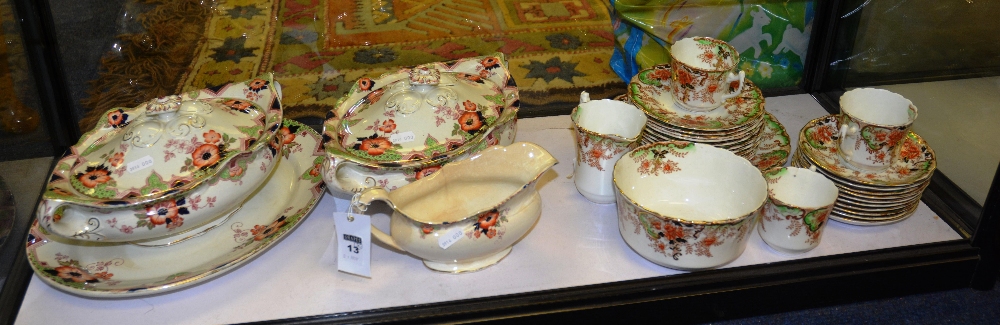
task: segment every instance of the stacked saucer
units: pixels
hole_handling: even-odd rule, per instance
[[[898,152],[886,168],[877,170],[868,170],[860,169],[848,163],[837,153],[839,133],[837,116],[831,115],[811,120],[800,132],[797,150],[792,160],[792,165],[798,167],[815,167],[816,171],[831,179],[840,190],[840,195],[829,217],[841,222],[858,225],[881,225],[902,221],[911,215],[917,209],[922,193],[929,183],[936,166],[935,153],[919,135],[909,131],[902,139]]]
[[[664,141],[687,141],[708,144],[731,151],[739,156],[755,162],[766,162],[768,166],[757,166],[765,169],[771,167],[784,164],[790,151],[786,134],[782,125],[772,116],[765,111],[765,101],[760,89],[747,79],[737,96],[724,100],[719,107],[705,112],[690,111],[677,104],[670,90],[670,65],[659,65],[638,73],[629,84],[628,98],[646,113],[648,120],[646,127],[641,137],[642,144]],[[780,159],[762,159],[762,155],[781,156]]]

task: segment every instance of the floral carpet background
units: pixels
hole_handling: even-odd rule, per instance
[[[513,77],[520,87],[523,111],[556,106],[573,107],[578,100],[580,91],[587,90],[596,98],[609,97],[624,92],[624,84],[609,67],[614,41],[607,1],[600,0],[357,0],[353,1],[295,0],[230,0],[217,3],[207,14],[203,36],[199,37],[189,64],[169,93],[200,89],[248,79],[272,70],[282,86],[286,116],[291,118],[322,117],[359,77],[375,77],[400,67],[502,52],[506,55]],[[96,115],[116,105],[98,103],[89,108],[88,116]],[[156,4],[172,2],[164,0],[139,0]],[[80,123],[85,126],[93,122],[86,119]]]

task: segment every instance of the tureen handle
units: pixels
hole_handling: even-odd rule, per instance
[[[388,193],[384,188],[369,188],[364,191],[356,195],[352,198],[351,207],[352,212],[359,211],[357,212],[365,211],[370,204],[376,200],[386,202],[389,206],[395,210],[395,205],[389,200]],[[400,251],[407,251],[396,243],[389,234],[384,233],[373,225],[371,227],[372,236],[378,240]]]

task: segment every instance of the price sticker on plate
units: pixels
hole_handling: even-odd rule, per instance
[[[334,214],[338,247],[337,252],[337,260],[338,270],[341,271],[366,277],[371,277],[371,269],[370,265],[371,259],[371,217],[367,215],[338,212]]]
[[[411,142],[416,140],[416,135],[411,131],[407,131],[409,132],[404,132],[390,135],[390,142],[395,144]]]
[[[137,171],[151,167],[154,163],[154,159],[151,156],[147,155],[143,157],[130,162],[127,165],[127,170],[129,173],[133,173]]]

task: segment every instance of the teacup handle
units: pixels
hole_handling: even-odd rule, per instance
[[[352,212],[364,212],[370,204],[376,200],[386,202],[389,206],[395,210],[395,207],[388,197],[388,192],[382,188],[369,188],[358,194],[356,194],[351,203],[351,208]],[[382,243],[401,251],[406,251],[392,239],[393,238],[373,225],[371,227],[372,236]]]
[[[732,92],[728,94],[722,95],[722,100],[726,100],[737,96],[741,93],[744,86],[745,80],[745,72],[740,69],[739,73],[733,74],[735,73],[730,72],[727,77],[725,83],[727,85],[734,81],[739,81],[739,86]]]
[[[839,132],[840,141],[843,141],[844,137],[848,135],[848,134],[853,135],[857,133],[858,131],[857,127],[848,127],[848,124],[844,123],[846,124],[841,125]],[[846,150],[840,150],[840,152],[850,158],[853,154],[853,151],[849,150],[845,151]]]

